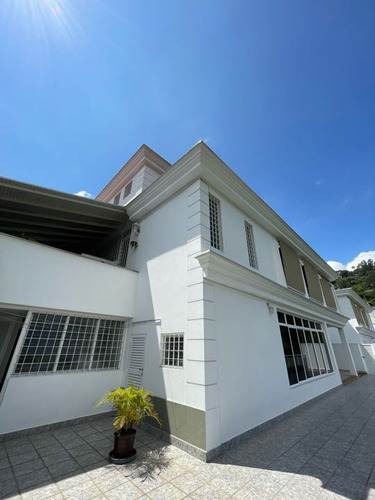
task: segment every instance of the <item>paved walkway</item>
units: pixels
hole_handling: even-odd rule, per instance
[[[182,499],[287,499],[375,499],[375,376],[366,376],[354,382],[331,392],[323,398],[292,414],[274,426],[226,453],[214,463],[206,464],[142,431],[137,434],[137,460],[126,466],[115,466],[108,463],[105,458],[112,447],[112,431],[110,419],[103,419],[0,444],[0,498],[9,498],[42,500],[46,498],[61,499]]]

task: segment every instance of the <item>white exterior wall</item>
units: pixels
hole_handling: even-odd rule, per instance
[[[245,267],[250,268],[244,223],[246,219],[253,227],[254,238],[257,258],[259,269],[259,273],[272,280],[286,286],[286,283],[279,252],[278,243],[275,237],[270,234],[244,214],[229,201],[210,188],[210,192],[220,200],[221,204],[221,209],[223,233],[223,252],[219,252],[229,259]]]
[[[132,180],[132,186],[131,193],[125,198],[123,198],[124,187],[122,193],[121,200],[120,204],[125,206],[136,197],[158,178],[161,175],[156,172],[151,168],[146,166],[141,169],[137,173]]]
[[[47,375],[15,376],[10,378],[1,406],[0,417],[0,434],[21,430],[85,416],[98,412],[109,411],[104,407],[98,410],[94,410],[95,403],[108,391],[123,384],[124,375],[122,370],[107,371],[72,373]]]
[[[0,303],[5,307],[14,307],[25,310],[34,310],[61,311],[86,315],[107,316],[122,319],[133,317],[135,310],[135,296],[138,276],[136,272],[108,265],[73,254],[25,240],[0,234]],[[93,405],[105,392],[124,383],[124,370],[119,370],[12,376],[8,380],[2,394],[3,398],[0,409],[0,434],[93,414]],[[15,360],[25,336],[21,335],[10,370],[13,374]]]
[[[42,308],[80,312],[87,314],[106,315],[122,317],[133,317],[135,309],[135,294],[137,282],[137,273],[121,268],[99,262],[53,248],[3,234],[0,234],[0,274],[1,278],[0,295],[0,303],[25,308]]]
[[[187,280],[186,259],[187,225],[187,192],[184,191],[160,207],[140,222],[140,231],[138,239],[138,247],[134,250],[130,246],[127,263],[127,267],[137,270],[139,274],[134,322],[148,322],[136,324],[129,329],[129,336],[133,333],[147,333],[145,360],[143,378],[143,385],[156,396],[180,403],[190,405],[185,396],[185,369],[159,367],[160,339],[160,333],[186,333],[186,284]],[[147,320],[161,319],[160,325],[153,321]]]
[[[215,312],[220,420],[220,440],[223,442],[295,407],[341,384],[341,379],[337,372],[306,381],[290,387],[285,361],[276,311],[271,315],[265,302],[242,293],[215,285]],[[331,347],[327,338],[327,346]]]

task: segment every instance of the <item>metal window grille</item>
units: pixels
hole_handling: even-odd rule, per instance
[[[111,320],[86,317],[37,313],[33,313],[15,368],[14,374],[54,373],[56,372],[119,369],[122,357],[124,340],[125,325],[124,321]]]
[[[123,234],[121,241],[120,246],[118,257],[118,265],[121,267],[126,267],[128,252],[130,240],[130,233],[126,233],[128,234]]]
[[[278,315],[280,330],[290,386],[296,384],[310,378],[333,372],[333,368],[321,323],[302,318],[278,311]]]
[[[221,213],[220,200],[211,194],[209,196],[209,204],[210,226],[210,234],[211,246],[219,250],[223,250],[222,234]]]
[[[124,198],[125,198],[130,195],[132,188],[132,181],[131,181],[125,186],[124,193]]]
[[[161,366],[179,367],[183,367],[184,338],[184,334],[162,334],[161,339]]]
[[[247,245],[249,261],[250,268],[251,267],[258,269],[258,265],[256,253],[254,236],[253,232],[253,228],[251,224],[244,220]]]

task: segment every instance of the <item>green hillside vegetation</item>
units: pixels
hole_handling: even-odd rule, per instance
[[[335,284],[335,289],[351,288],[367,302],[374,306],[375,306],[375,263],[371,258],[367,262],[364,260],[355,268],[351,271],[343,270],[338,271],[339,277]]]

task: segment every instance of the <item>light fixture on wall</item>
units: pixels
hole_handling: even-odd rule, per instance
[[[273,314],[275,311],[274,305],[273,307],[269,302],[267,302],[267,306],[270,314]]]

